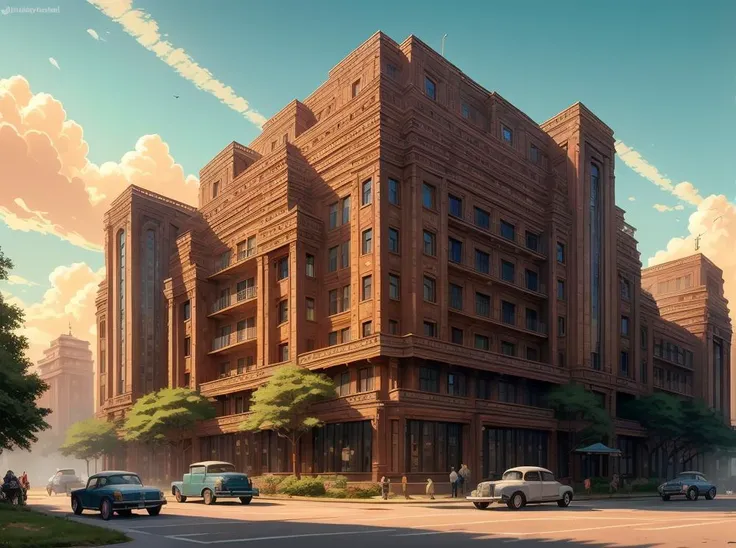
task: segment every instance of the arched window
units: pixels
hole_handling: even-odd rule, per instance
[[[602,263],[602,201],[600,185],[600,172],[597,164],[591,163],[590,186],[589,230],[590,238],[590,263],[591,307],[591,357],[593,369],[601,369],[602,313],[601,309]]]
[[[118,394],[124,393],[125,385],[126,342],[126,234],[124,230],[120,230],[118,237],[118,264],[119,268],[118,283],[119,311],[118,325],[119,327],[119,365]]]

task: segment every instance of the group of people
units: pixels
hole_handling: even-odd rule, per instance
[[[453,466],[450,472],[449,479],[451,487],[451,497],[457,498],[459,489],[462,494],[465,494],[470,484],[471,473],[466,464],[462,464],[457,472]],[[383,476],[380,481],[381,492],[383,500],[388,500],[390,494],[390,490],[391,481],[389,477]],[[425,489],[426,494],[431,500],[435,500],[435,486],[432,479],[428,477]],[[406,474],[401,479],[402,493],[405,499],[409,499],[408,488],[408,480]]]
[[[16,498],[19,504],[24,504],[27,498],[27,493],[30,488],[30,483],[25,470],[19,479],[12,470],[8,470],[3,478],[2,491],[6,498],[11,501]]]

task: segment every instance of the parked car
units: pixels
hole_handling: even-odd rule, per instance
[[[85,484],[83,481],[76,473],[74,469],[57,469],[56,473],[49,478],[46,488],[48,495],[63,493],[69,495],[73,489],[82,488]]]
[[[242,504],[250,504],[253,497],[259,496],[259,490],[253,487],[252,482],[246,474],[237,472],[234,464],[218,461],[207,461],[190,464],[189,473],[183,475],[183,480],[171,483],[172,493],[178,502],[185,502],[190,497],[201,497],[206,505],[214,504],[218,498],[238,498]]]
[[[508,469],[498,481],[482,481],[467,499],[472,502],[477,509],[485,509],[493,502],[505,503],[511,510],[518,510],[529,504],[556,502],[561,507],[567,507],[573,499],[573,489],[556,481],[551,471],[543,468],[531,466],[524,466]]]
[[[658,488],[659,493],[663,501],[668,501],[673,496],[685,496],[688,500],[696,501],[702,494],[707,500],[711,500],[716,497],[717,491],[716,486],[705,478],[703,473],[695,471],[686,471],[681,473],[675,478],[660,485]]]
[[[99,511],[103,520],[109,520],[116,513],[123,516],[130,516],[133,510],[146,510],[150,516],[157,516],[167,502],[163,492],[156,488],[144,487],[138,475],[132,472],[122,471],[105,471],[91,476],[84,488],[72,491],[71,496],[71,506],[75,515],[80,515],[85,510]]]

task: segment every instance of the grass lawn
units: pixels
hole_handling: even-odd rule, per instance
[[[63,518],[51,516],[34,511],[27,507],[14,507],[7,504],[0,504],[0,547],[7,548],[44,548],[90,546],[96,546],[126,542],[129,540],[123,533],[108,529],[83,524]]]

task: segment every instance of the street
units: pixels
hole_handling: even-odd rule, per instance
[[[68,497],[39,497],[28,500],[33,507],[62,514],[88,524],[115,528],[125,531],[135,542],[127,546],[182,547],[196,545],[223,545],[249,542],[266,547],[298,545],[305,548],[317,547],[332,542],[349,543],[352,548],[373,547],[380,545],[395,547],[470,546],[479,540],[497,545],[516,543],[520,546],[667,546],[687,548],[703,544],[719,545],[736,544],[736,497],[720,497],[713,501],[699,500],[695,502],[676,500],[665,503],[657,498],[577,501],[564,510],[554,505],[530,506],[515,513],[504,506],[494,506],[482,512],[470,505],[439,501],[425,504],[308,502],[284,500],[256,500],[249,506],[226,502],[210,506],[195,502],[180,504],[170,500],[159,517],[150,517],[144,512],[129,518],[115,517],[108,522],[102,521],[96,513],[86,513],[80,517],[72,517]]]

